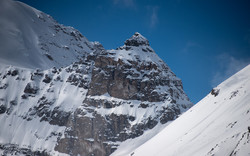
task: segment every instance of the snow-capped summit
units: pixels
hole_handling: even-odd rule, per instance
[[[138,32],[134,32],[136,33],[130,38],[125,41],[125,45],[128,46],[141,46],[139,45],[149,46],[149,41],[143,36],[139,33]]]

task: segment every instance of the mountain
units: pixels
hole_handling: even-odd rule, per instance
[[[100,156],[110,155],[123,143],[127,140],[132,140],[151,132],[151,137],[176,118],[183,112],[190,108],[192,104],[183,90],[182,82],[158,56],[150,46],[148,40],[139,33],[135,33],[132,37],[126,40],[123,46],[110,50],[105,50],[99,42],[90,42],[78,31],[73,28],[60,25],[50,16],[20,2],[8,0],[0,0],[0,7],[0,52],[0,139],[0,155],[70,155],[74,156],[81,155],[96,155]],[[150,137],[146,137],[141,143],[147,141]],[[132,146],[136,148],[139,144]]]
[[[159,156],[204,156],[220,156],[224,155],[237,156],[245,156],[250,155],[250,99],[250,65],[249,65],[243,69],[219,85],[211,91],[211,93],[169,125],[158,134],[147,142],[135,150],[127,153],[127,155],[140,156],[150,155]]]
[[[66,27],[62,25],[57,23],[52,17],[44,13],[17,1],[5,0],[1,0],[0,3],[0,52],[0,63],[10,64],[15,66],[29,68],[34,69],[38,68],[43,69],[48,69],[54,67],[63,67],[67,66],[76,61],[87,53],[93,52],[95,44],[88,41],[80,32],[75,29],[71,27]]]

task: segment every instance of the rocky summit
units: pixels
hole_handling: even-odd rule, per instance
[[[77,30],[59,24],[49,16],[20,2],[3,0],[2,3],[6,3],[16,11],[9,13],[22,15],[26,9],[24,19],[29,18],[34,21],[28,24],[30,28],[36,27],[38,23],[43,23],[44,31],[33,29],[33,36],[43,36],[37,38],[38,42],[33,42],[28,46],[38,48],[37,54],[32,51],[33,58],[25,57],[25,61],[21,60],[15,61],[11,59],[0,63],[0,153],[4,155],[68,155],[75,156],[79,155],[86,156],[92,155],[101,156],[107,156],[114,152],[124,141],[138,137],[157,126],[164,126],[170,121],[174,120],[183,112],[192,106],[192,104],[183,90],[182,82],[158,56],[150,46],[147,39],[137,32],[120,47],[110,50],[105,50],[99,42],[90,42]],[[46,68],[42,68],[38,65],[32,68],[32,63],[37,57],[40,62],[50,62]],[[73,61],[65,63],[58,61],[68,58]],[[11,39],[6,32],[4,38]],[[61,51],[68,51],[64,55]],[[44,54],[40,60],[40,53]],[[50,39],[51,32],[54,38]],[[73,55],[67,53],[78,53]]]

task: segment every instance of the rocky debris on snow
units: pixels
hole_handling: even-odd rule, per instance
[[[221,89],[213,88],[211,92],[211,95],[214,95],[215,97],[219,94],[220,90]]]

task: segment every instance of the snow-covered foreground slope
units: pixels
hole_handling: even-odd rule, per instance
[[[66,27],[62,25],[57,23],[52,17],[25,4],[17,1],[7,0],[1,0],[0,3],[0,62],[5,64],[34,69],[38,68],[43,69],[47,69],[53,67],[64,67],[71,64],[73,62],[77,61],[86,54],[94,51],[94,43],[89,42],[80,32],[75,29],[71,27]]]
[[[141,156],[203,156],[207,155],[220,156],[230,155],[245,156],[250,155],[250,76],[250,65],[249,65],[228,79],[212,90],[210,94],[173,122],[153,138],[138,148],[126,155]]]

